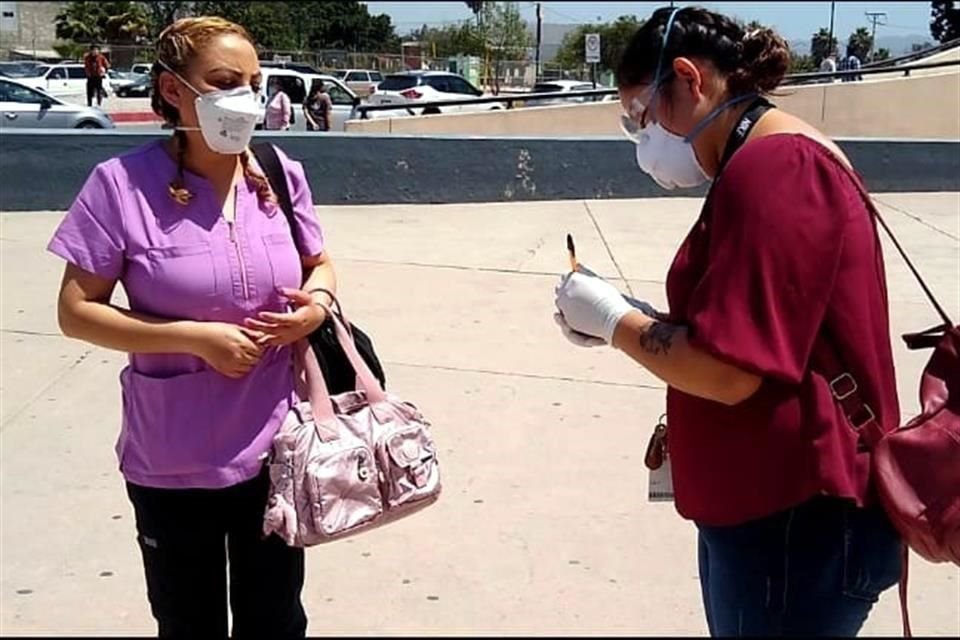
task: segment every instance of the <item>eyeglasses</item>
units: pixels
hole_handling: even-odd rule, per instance
[[[649,96],[644,101],[638,96],[631,101],[629,111],[620,115],[620,126],[625,136],[636,143],[641,141],[643,131],[649,123],[648,114],[653,103],[660,97],[660,90],[671,77],[673,73],[671,69],[657,84],[648,88]]]

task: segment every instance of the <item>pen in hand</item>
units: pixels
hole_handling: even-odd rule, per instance
[[[572,235],[568,233],[566,237],[566,241],[568,253],[570,264],[570,268],[571,272],[577,272],[577,263],[575,247]]]

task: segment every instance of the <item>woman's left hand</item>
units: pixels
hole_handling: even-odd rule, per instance
[[[279,292],[289,300],[295,309],[287,313],[260,312],[257,319],[248,318],[243,322],[246,327],[263,332],[264,336],[257,342],[263,346],[282,346],[291,344],[307,336],[321,326],[326,318],[326,310],[321,305],[316,304],[311,295],[303,290],[283,288]]]
[[[615,287],[598,277],[587,275],[581,271],[565,275],[555,290],[556,297],[555,304],[568,328],[576,332],[601,339],[607,343],[611,343],[614,331],[621,318],[634,309]]]

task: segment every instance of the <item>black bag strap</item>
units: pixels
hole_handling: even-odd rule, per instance
[[[294,211],[286,174],[276,149],[273,144],[266,142],[251,145],[251,150],[267,179],[289,224],[295,244],[298,248],[302,245],[299,236],[299,230],[294,217]]]

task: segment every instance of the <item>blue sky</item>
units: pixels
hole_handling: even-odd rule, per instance
[[[747,20],[755,19],[776,29],[788,40],[807,39],[822,26],[828,26],[830,2],[769,2],[678,2],[677,5],[699,5]],[[930,2],[837,2],[835,31],[842,38],[860,26],[868,26],[864,11],[886,11],[888,26],[878,26],[877,36],[903,36],[914,35],[929,36]],[[464,2],[367,2],[370,13],[385,13],[391,16],[398,32],[402,34],[425,23],[432,25],[458,21],[473,16]],[[546,23],[588,23],[595,20],[608,21],[625,14],[634,14],[643,17],[669,2],[615,2],[554,1],[543,3]],[[517,2],[524,17],[529,23],[535,21],[535,2]]]

